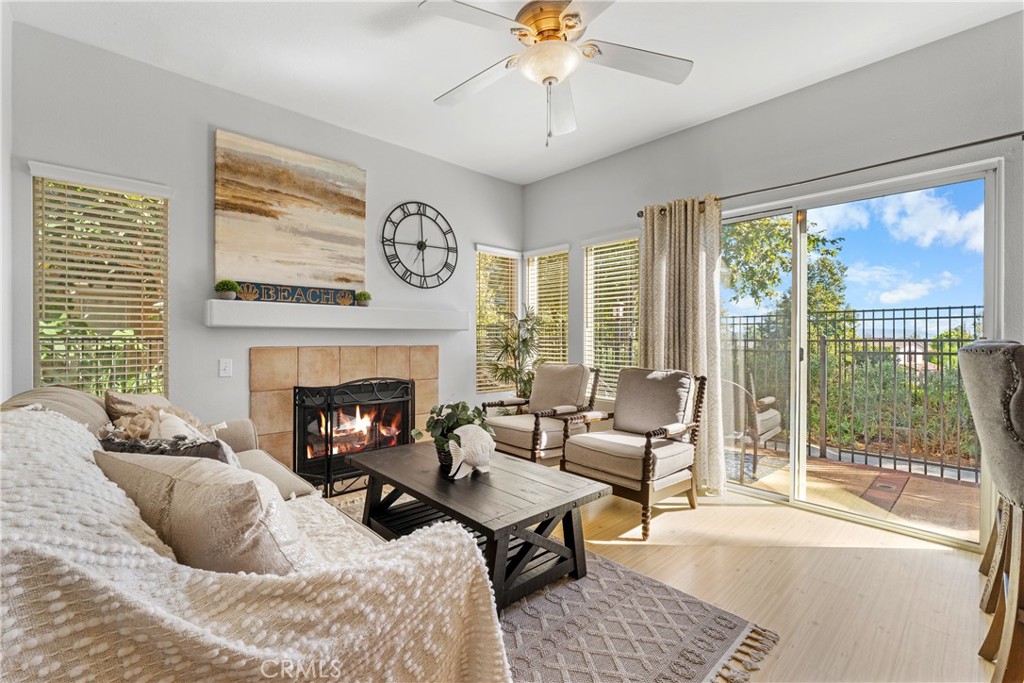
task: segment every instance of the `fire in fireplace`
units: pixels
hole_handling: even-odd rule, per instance
[[[389,378],[376,378],[355,381],[335,386],[294,388],[294,470],[310,482],[323,487],[326,495],[333,493],[335,483],[359,477],[361,472],[349,464],[345,456],[410,443],[414,409],[414,381]]]

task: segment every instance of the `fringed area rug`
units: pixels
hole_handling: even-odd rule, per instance
[[[507,607],[500,618],[505,644],[515,683],[663,683],[694,682],[741,683],[749,681],[751,674],[779,639],[775,633],[611,561],[588,552],[588,575],[580,580],[564,578]]]
[[[773,632],[609,560],[587,552],[588,574],[581,580],[563,578],[505,608],[500,618],[505,644],[515,683],[746,683],[779,638]],[[355,519],[362,519],[363,495],[357,494],[328,500]]]

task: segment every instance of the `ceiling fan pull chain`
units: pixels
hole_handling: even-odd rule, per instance
[[[545,80],[546,92],[547,118],[547,131],[545,145],[546,148],[550,146],[550,141],[553,135],[552,128],[552,104],[551,100],[552,96],[552,79]]]

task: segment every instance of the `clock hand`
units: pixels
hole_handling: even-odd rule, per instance
[[[399,245],[415,246],[419,247],[419,243],[411,242],[397,241],[397,240],[393,243]],[[424,243],[424,248],[442,249],[446,249],[447,247],[435,245],[431,245]]]

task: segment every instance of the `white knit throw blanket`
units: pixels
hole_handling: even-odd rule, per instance
[[[347,554],[342,547],[319,569],[285,576],[215,573],[184,567],[141,519],[135,504],[95,466],[91,452],[100,445],[85,427],[58,413],[25,409],[0,415],[2,562],[0,590],[1,680],[6,681],[142,682],[205,681],[508,681],[509,673],[485,564],[472,538],[455,524],[440,524],[389,543]]]

